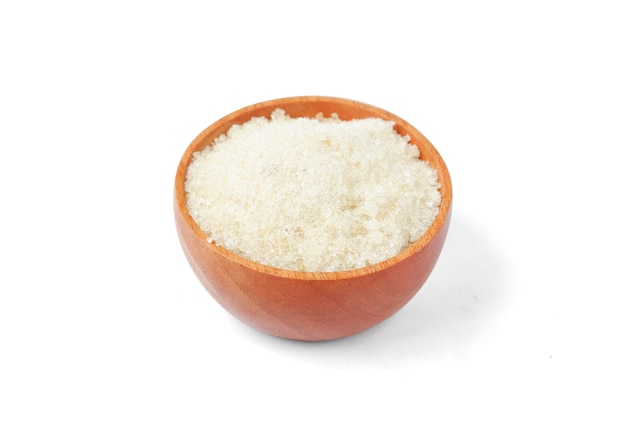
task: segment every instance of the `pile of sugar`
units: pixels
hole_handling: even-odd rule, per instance
[[[204,150],[196,152],[188,169],[185,187],[189,212],[210,240],[246,258],[267,265],[290,270],[322,272],[349,270],[377,263],[395,255],[422,236],[436,217],[441,200],[437,172],[418,157],[419,149],[393,130],[394,123],[377,118],[342,121],[338,117],[292,118],[277,108],[269,119],[259,117],[233,127]]]

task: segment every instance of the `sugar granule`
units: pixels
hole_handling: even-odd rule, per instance
[[[276,109],[269,118],[257,117],[241,125],[235,125],[203,150],[196,152],[188,168],[185,188],[189,212],[210,240],[241,256],[263,264],[290,270],[322,272],[349,270],[377,263],[392,257],[422,236],[435,219],[441,200],[437,172],[419,157],[419,149],[393,130],[394,122],[371,118],[344,121],[337,117],[291,118],[282,109]]]

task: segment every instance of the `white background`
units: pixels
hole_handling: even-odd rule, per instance
[[[626,444],[626,375],[624,165],[626,110],[626,17],[619,1],[433,2],[348,2],[64,2],[4,2],[0,8],[0,192],[2,210],[0,248],[0,445],[394,444]],[[453,218],[447,242],[431,279],[408,305],[386,322],[360,335],[334,342],[302,343],[270,337],[245,326],[224,311],[199,284],[183,256],[174,228],[172,208],[174,175],[180,157],[193,138],[213,121],[243,106],[270,99],[301,95],[328,95],[354,99],[384,108],[410,121],[432,141],[449,165],[454,187]]]

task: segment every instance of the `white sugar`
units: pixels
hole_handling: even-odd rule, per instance
[[[424,234],[437,215],[441,199],[436,171],[419,158],[419,149],[393,130],[394,123],[376,118],[346,121],[336,118],[291,118],[278,108],[270,118],[255,118],[242,125],[236,125],[205,149],[196,153],[188,169],[186,183],[187,205],[192,217],[213,242],[251,260],[279,268],[302,271],[337,271],[353,269],[380,262],[394,256]]]

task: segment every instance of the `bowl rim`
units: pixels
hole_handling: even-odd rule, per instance
[[[259,102],[239,109],[224,116],[211,124],[193,139],[183,154],[177,168],[175,180],[174,195],[175,206],[183,221],[208,249],[233,262],[249,269],[273,276],[303,280],[336,280],[360,277],[386,269],[410,257],[420,251],[429,244],[445,224],[451,210],[452,198],[452,186],[448,169],[442,157],[429,140],[418,130],[408,122],[396,115],[381,108],[360,101],[330,96],[293,96]],[[372,113],[372,117],[395,121],[394,129],[403,136],[409,132],[420,139],[419,145],[411,138],[413,143],[419,146],[421,160],[424,153],[428,153],[428,162],[437,172],[440,185],[441,201],[439,212],[430,226],[421,237],[397,254],[381,262],[354,269],[328,272],[288,270],[260,263],[237,254],[217,244],[213,241],[209,242],[208,237],[191,216],[186,205],[185,185],[187,169],[195,152],[202,150],[213,142],[216,137],[225,133],[233,124],[241,124],[251,118],[241,119],[242,116],[267,116],[262,113],[254,115],[255,111],[262,109],[274,109],[297,103],[301,104],[312,103],[322,103],[339,104],[343,107],[355,106]],[[207,138],[212,134],[216,135],[207,144]]]

